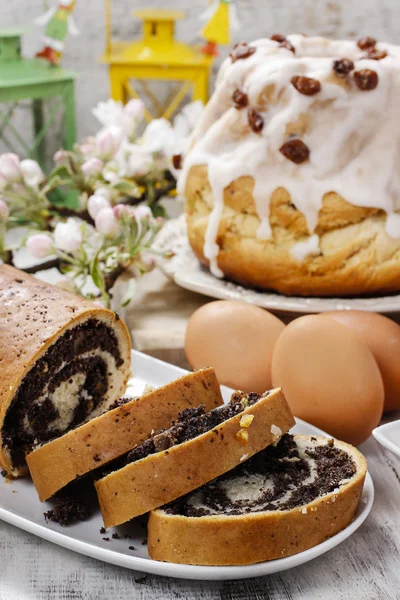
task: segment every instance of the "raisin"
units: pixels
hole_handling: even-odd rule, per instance
[[[289,40],[286,39],[280,43],[279,46],[281,48],[285,48],[294,53],[295,55],[295,49],[293,45],[291,44]]]
[[[367,36],[363,38],[362,38],[357,41],[357,45],[360,49],[365,50],[369,48],[371,48],[375,46],[377,42],[374,38]]]
[[[177,155],[173,155],[172,160],[173,167],[178,170],[181,169],[182,165],[182,155],[180,154],[175,154]]]
[[[375,89],[377,87],[379,79],[376,71],[368,69],[363,69],[354,73],[354,77],[356,84],[360,90],[367,91]]]
[[[311,96],[317,93],[321,90],[321,85],[319,81],[315,79],[303,76],[293,76],[291,80],[292,84],[298,92],[304,95]]]
[[[273,34],[270,39],[277,42],[281,43],[285,41],[286,39],[286,37],[280,34]]]
[[[333,63],[333,69],[338,76],[342,77],[346,76],[353,70],[355,66],[353,61],[349,59],[345,58],[340,59],[336,60]]]
[[[247,94],[242,91],[238,89],[236,89],[232,95],[232,99],[234,106],[236,109],[240,109],[246,107],[248,104],[248,98]]]
[[[250,127],[254,133],[260,133],[262,130],[264,125],[264,121],[261,115],[254,109],[249,109],[248,114],[248,120]]]
[[[288,141],[281,146],[280,151],[286,158],[299,165],[309,159],[310,151],[306,144],[300,139],[293,139]]]
[[[384,50],[379,50],[375,48],[368,49],[367,54],[367,55],[362,58],[376,60],[381,60],[388,56],[387,52]]]
[[[233,63],[239,60],[247,58],[256,52],[256,47],[252,46],[249,46],[247,42],[241,42],[234,45],[232,50],[229,55]]]

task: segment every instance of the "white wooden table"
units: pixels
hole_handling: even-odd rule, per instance
[[[347,540],[327,554],[303,566],[278,574],[262,578],[229,582],[198,582],[175,580],[146,575],[105,564],[50,544],[0,521],[0,600],[110,600],[175,599],[268,600],[400,600],[400,462],[371,438],[361,448],[368,460],[369,467],[375,486],[375,504],[366,522]],[[151,273],[140,285],[135,303],[128,316],[135,346],[139,349],[184,367],[183,339],[187,316],[208,299],[178,288],[159,273]]]

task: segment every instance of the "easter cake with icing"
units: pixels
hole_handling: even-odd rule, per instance
[[[189,241],[197,257],[214,274],[246,285],[293,295],[340,296],[395,292],[400,290],[400,118],[398,95],[400,88],[400,47],[366,38],[356,41],[331,41],[324,38],[290,35],[237,44],[221,67],[214,93],[192,136],[191,148],[184,161],[179,184],[185,198]]]

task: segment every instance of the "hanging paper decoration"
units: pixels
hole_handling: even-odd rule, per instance
[[[51,8],[41,16],[34,20],[37,25],[46,25],[45,34],[43,38],[45,44],[42,50],[36,54],[36,57],[48,60],[52,65],[59,65],[64,49],[64,41],[68,33],[72,35],[78,35],[79,32],[73,20],[72,13],[75,7],[76,0],[60,0],[57,6]]]
[[[201,31],[201,36],[206,40],[206,44],[201,48],[202,52],[208,55],[215,56],[219,56],[218,45],[225,45],[230,44],[232,31],[239,29],[239,21],[237,16],[237,12],[232,0],[213,0],[211,6],[199,17],[202,20],[208,21]]]

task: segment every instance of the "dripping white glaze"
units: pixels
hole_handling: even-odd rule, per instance
[[[319,37],[308,38],[300,35],[292,35],[287,37],[296,50],[296,55],[271,40],[259,40],[250,44],[258,49],[248,58],[234,62],[229,57],[223,64],[218,75],[216,89],[192,137],[191,150],[185,160],[179,183],[180,193],[184,194],[188,173],[193,165],[207,165],[214,206],[209,217],[203,254],[210,260],[211,270],[217,276],[223,275],[217,264],[218,253],[217,234],[224,207],[223,197],[224,189],[241,176],[253,176],[255,183],[253,194],[257,212],[261,220],[257,235],[261,239],[270,239],[269,207],[271,195],[279,186],[287,189],[293,203],[305,216],[310,236],[293,246],[290,254],[299,261],[318,251],[319,240],[314,232],[325,193],[336,192],[353,205],[381,209],[387,213],[386,232],[393,238],[400,237],[400,189],[400,105],[398,98],[400,91],[400,48],[389,44],[377,44],[378,50],[387,50],[388,56],[382,60],[365,59],[366,52],[360,49],[354,41],[332,41]],[[332,67],[333,59],[353,59],[355,70],[370,69],[377,72],[380,81],[375,90],[363,91],[358,88],[351,73],[347,78],[335,77]],[[231,97],[236,88],[248,94],[249,107],[257,108],[265,121],[261,133],[257,134],[249,129],[246,108],[238,110],[233,107]],[[295,164],[280,154],[279,149],[291,136],[300,137],[310,150],[310,160],[301,164]],[[321,82],[321,91],[313,96],[301,95],[290,82],[293,75],[305,75]]]

